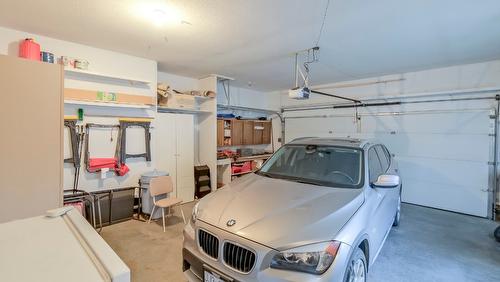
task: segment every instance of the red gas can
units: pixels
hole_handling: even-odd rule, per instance
[[[29,38],[27,38],[20,43],[19,50],[19,57],[25,58],[27,59],[40,61],[40,45],[36,43],[33,39]]]

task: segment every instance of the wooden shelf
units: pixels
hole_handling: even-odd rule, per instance
[[[271,157],[273,155],[271,154],[261,154],[263,155],[248,156],[242,157],[236,158],[238,159],[231,161],[234,163],[250,161],[257,160],[265,160]]]
[[[120,81],[130,83],[130,84],[147,85],[151,83],[151,81],[148,81],[141,79],[129,77],[116,76],[112,75],[104,74],[96,72],[89,71],[77,69],[65,68],[64,70],[66,75],[70,78],[72,77],[79,78],[93,78],[108,79]]]
[[[213,99],[216,97],[212,97],[202,96],[194,95],[182,94],[177,93],[173,94],[177,97],[180,97],[182,99],[191,99],[191,98],[195,100],[202,101],[202,102]]]
[[[239,176],[251,173],[255,172],[253,171],[247,171],[245,172],[235,173],[230,176]]]
[[[131,108],[146,109],[151,108],[151,106],[142,104],[127,104],[123,103],[103,102],[82,101],[76,100],[64,100],[65,105],[66,104],[81,105],[93,106],[106,107],[127,108]]]
[[[154,98],[150,96],[126,94],[124,93],[117,93],[98,91],[80,89],[64,88],[64,102],[67,104],[73,104],[95,106],[113,107],[130,108],[140,108],[147,109],[153,107],[155,103]]]
[[[157,107],[157,112],[162,113],[170,113],[189,114],[210,114],[213,112],[200,110],[195,109],[179,108],[173,108],[161,107]]]

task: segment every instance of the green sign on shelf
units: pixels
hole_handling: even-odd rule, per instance
[[[108,92],[98,91],[96,97],[97,100],[107,102],[114,102],[117,100],[117,96],[116,93]]]

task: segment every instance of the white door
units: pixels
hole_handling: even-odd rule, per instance
[[[176,176],[176,142],[177,142],[175,137],[176,133],[175,118],[175,114],[163,113],[159,113],[154,121],[155,123],[154,128],[155,152],[156,152],[154,157],[156,165],[156,169],[168,172],[172,178],[175,188]]]
[[[155,121],[156,145],[156,166],[158,170],[166,170],[172,178],[174,186],[173,195],[183,200],[184,202],[193,201],[194,197],[194,120],[192,115],[187,115],[164,113],[159,113]]]
[[[487,108],[466,111],[440,110],[422,111],[402,111],[400,115],[377,114],[366,111],[361,112],[361,123],[355,124],[352,117],[348,116],[286,119],[286,140],[290,141],[294,138],[304,136],[322,136],[376,138],[385,144],[398,161],[403,184],[402,199],[405,202],[447,210],[484,217],[488,217],[488,205],[490,181],[489,175],[492,149],[494,120],[490,119],[491,110]]]
[[[194,199],[194,120],[192,115],[176,115],[176,154],[177,159],[176,163],[177,167],[176,179],[177,189],[176,188],[177,197],[181,198],[184,202],[193,201]]]

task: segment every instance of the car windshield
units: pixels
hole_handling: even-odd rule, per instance
[[[363,154],[361,149],[336,146],[310,145],[303,145],[291,144],[280,148],[262,167],[256,174],[268,177],[284,179],[298,182],[324,186],[347,188],[358,188],[362,186],[363,176]]]

